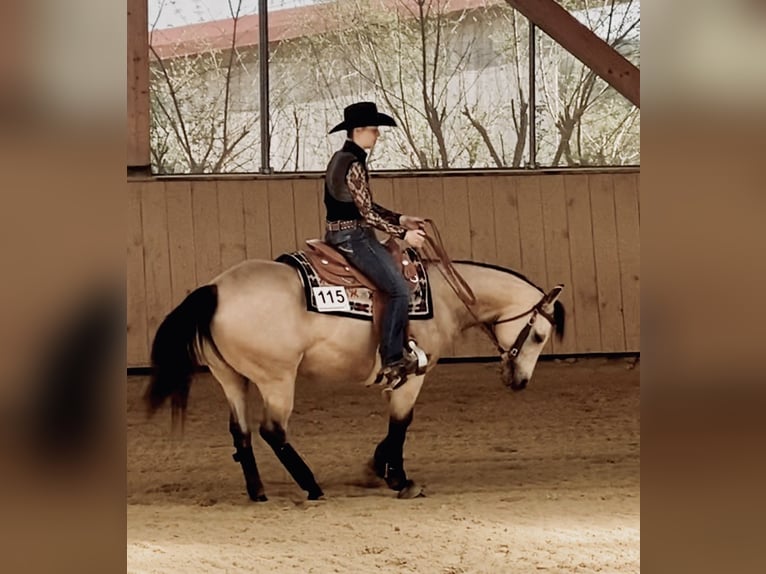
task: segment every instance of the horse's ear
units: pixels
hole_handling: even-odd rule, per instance
[[[545,301],[546,305],[552,305],[556,302],[560,295],[564,287],[564,284],[557,284],[546,296]]]
[[[545,303],[546,311],[553,314],[556,334],[558,339],[560,340],[564,337],[565,323],[565,312],[563,304],[558,299],[564,287],[564,284],[558,284],[545,296]]]

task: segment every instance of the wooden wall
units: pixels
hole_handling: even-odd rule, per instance
[[[566,286],[561,299],[568,310],[566,339],[548,345],[547,354],[639,352],[639,172],[603,173],[385,177],[372,178],[376,201],[397,210],[433,218],[442,231],[447,249],[453,258],[489,262],[518,269],[544,288],[563,282]],[[253,179],[165,180],[129,181],[128,302],[128,366],[147,366],[151,339],[164,316],[198,285],[245,258],[273,258],[302,244],[304,239],[320,236],[324,215],[320,178]],[[453,356],[490,356],[496,353],[478,332],[466,335],[455,347]]]
[[[127,167],[148,167],[150,163],[150,106],[149,89],[150,79],[149,75],[148,22],[148,0],[127,0],[127,160]]]

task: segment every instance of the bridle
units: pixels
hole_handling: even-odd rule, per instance
[[[430,224],[434,232],[435,241],[431,236],[426,235],[426,243],[431,249],[435,256],[426,257],[427,260],[433,260],[442,262],[444,269],[437,266],[437,268],[469,312],[491,340],[503,358],[515,358],[519,353],[539,315],[548,320],[552,327],[555,327],[555,317],[542,308],[548,301],[551,294],[545,294],[533,307],[526,311],[513,316],[496,320],[492,323],[480,321],[472,307],[476,302],[476,298],[470,286],[455,268],[445,250],[438,230],[432,220],[425,219],[426,223]],[[527,315],[531,315],[529,319],[518,335],[512,346],[507,350],[502,347],[495,333],[494,326],[519,319]]]
[[[530,331],[535,323],[538,315],[540,315],[547,319],[553,329],[555,326],[555,317],[543,309],[543,305],[547,302],[548,296],[547,294],[542,297],[540,301],[527,311],[507,318],[499,319],[491,323],[483,323],[485,330],[502,356],[508,356],[515,358],[526,340]],[[531,315],[529,319],[519,333],[512,346],[507,351],[501,346],[494,331],[493,327],[497,325],[513,321],[527,315]]]

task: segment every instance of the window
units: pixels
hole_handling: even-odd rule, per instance
[[[234,0],[230,2],[190,0],[149,0],[151,155],[153,171],[159,174],[239,172],[257,171],[260,155],[258,52],[247,45],[255,27],[257,37],[257,0]]]
[[[537,133],[536,162],[543,166],[589,166],[636,165],[640,163],[640,111],[605,82],[545,34],[538,31],[536,81],[536,123]],[[574,16],[633,63],[638,65],[640,21],[638,2],[619,3],[609,0],[593,3],[580,1],[563,2]]]
[[[341,146],[346,133],[327,134],[342,119],[344,107],[354,101],[373,100],[380,110],[395,117],[398,128],[382,128],[382,138],[368,160],[375,170],[475,169],[525,167],[530,162],[530,122],[535,122],[537,136],[534,145],[538,166],[622,165],[639,163],[639,111],[538,30],[535,109],[529,107],[529,22],[504,1],[490,0],[314,0],[269,1],[269,168],[279,172],[323,171],[332,152]],[[150,0],[151,123],[152,162],[155,173],[251,173],[261,171],[259,43],[257,0]],[[595,2],[563,2],[579,18],[637,64],[639,2]]]
[[[295,12],[291,37],[278,43],[271,53],[272,164],[276,170],[321,170],[346,136],[342,133],[328,136],[328,131],[342,119],[344,106],[358,100],[371,100],[397,120],[398,128],[384,128],[381,141],[369,158],[375,169],[431,169],[505,167],[521,164],[526,132],[527,22],[504,3],[468,2],[469,8],[453,9],[459,3],[364,0],[325,3]]]

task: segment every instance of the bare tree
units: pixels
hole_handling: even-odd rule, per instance
[[[521,70],[528,70],[529,55],[528,46],[528,27],[520,23],[522,19],[514,9],[499,6],[494,19],[499,22],[492,34],[499,54],[506,70],[505,81],[498,82],[499,88],[493,109],[480,112],[488,119],[483,120],[477,117],[477,113],[466,105],[462,112],[480,135],[494,162],[497,167],[518,167],[522,165],[525,151],[530,117],[529,103],[525,88],[527,78]],[[507,119],[510,119],[515,137],[512,153],[506,153],[504,133],[506,133]],[[493,117],[498,120],[504,129],[496,130],[495,141],[487,128],[492,122]],[[502,115],[497,112],[504,104],[508,106],[510,112]]]
[[[320,71],[312,87],[321,92],[321,98],[337,110],[342,108],[341,101],[359,97],[374,98],[395,118],[400,129],[391,134],[399,160],[407,157],[411,168],[449,168],[457,162],[461,164],[476,162],[483,139],[477,124],[487,130],[486,121],[502,123],[502,120],[476,113],[477,103],[469,101],[468,95],[482,78],[483,72],[497,63],[497,57],[485,48],[483,61],[477,63],[476,52],[485,39],[474,24],[475,13],[468,10],[454,11],[442,0],[419,0],[382,3],[378,0],[348,0],[332,3],[326,13],[329,21],[345,23],[342,27],[324,24],[325,32],[304,35],[300,48],[305,62]]]
[[[637,124],[639,111],[620,96],[591,70],[575,60],[550,40],[542,40],[540,46],[540,73],[543,105],[556,130],[557,141],[553,147],[551,165],[558,165],[564,160],[567,165],[604,164],[635,160],[637,156]],[[581,15],[591,29],[599,32],[610,46],[625,53],[630,57],[638,54],[632,39],[641,20],[633,17],[632,1],[620,3],[613,0],[604,0],[597,6],[585,0],[581,2],[570,2],[571,7],[583,7]],[[626,146],[631,150],[627,157],[619,149]],[[589,115],[595,121],[586,121]]]
[[[395,118],[400,129],[387,131],[369,162],[411,169],[523,165],[532,113],[527,92],[529,35],[525,19],[503,2],[477,8],[453,10],[448,0],[337,0],[321,2],[306,11],[306,21],[295,21],[286,39],[269,46],[271,158],[277,170],[321,169],[334,146],[326,129],[338,121],[343,107],[354,100],[373,99]],[[161,58],[152,45],[152,161],[158,172],[216,172],[257,170],[258,120],[258,56],[256,47],[239,48],[237,42],[242,1],[229,0],[232,35],[228,49],[199,49]],[[538,154],[552,164],[629,163],[637,160],[639,113],[609,91],[603,82],[548,40],[539,43]],[[638,23],[623,3],[607,0],[563,0],[617,49],[638,56],[634,38]]]
[[[237,100],[242,98],[241,89],[233,83],[248,75],[248,64],[237,48],[237,30],[241,15],[242,0],[235,3],[229,0],[229,9],[233,24],[233,32],[228,50],[211,49],[162,58],[153,44],[154,25],[150,32],[152,129],[151,137],[154,145],[153,162],[157,172],[182,172],[195,173],[232,171],[248,162],[243,156],[251,150],[259,115],[252,105],[239,106],[246,109],[234,113],[233,106]]]

